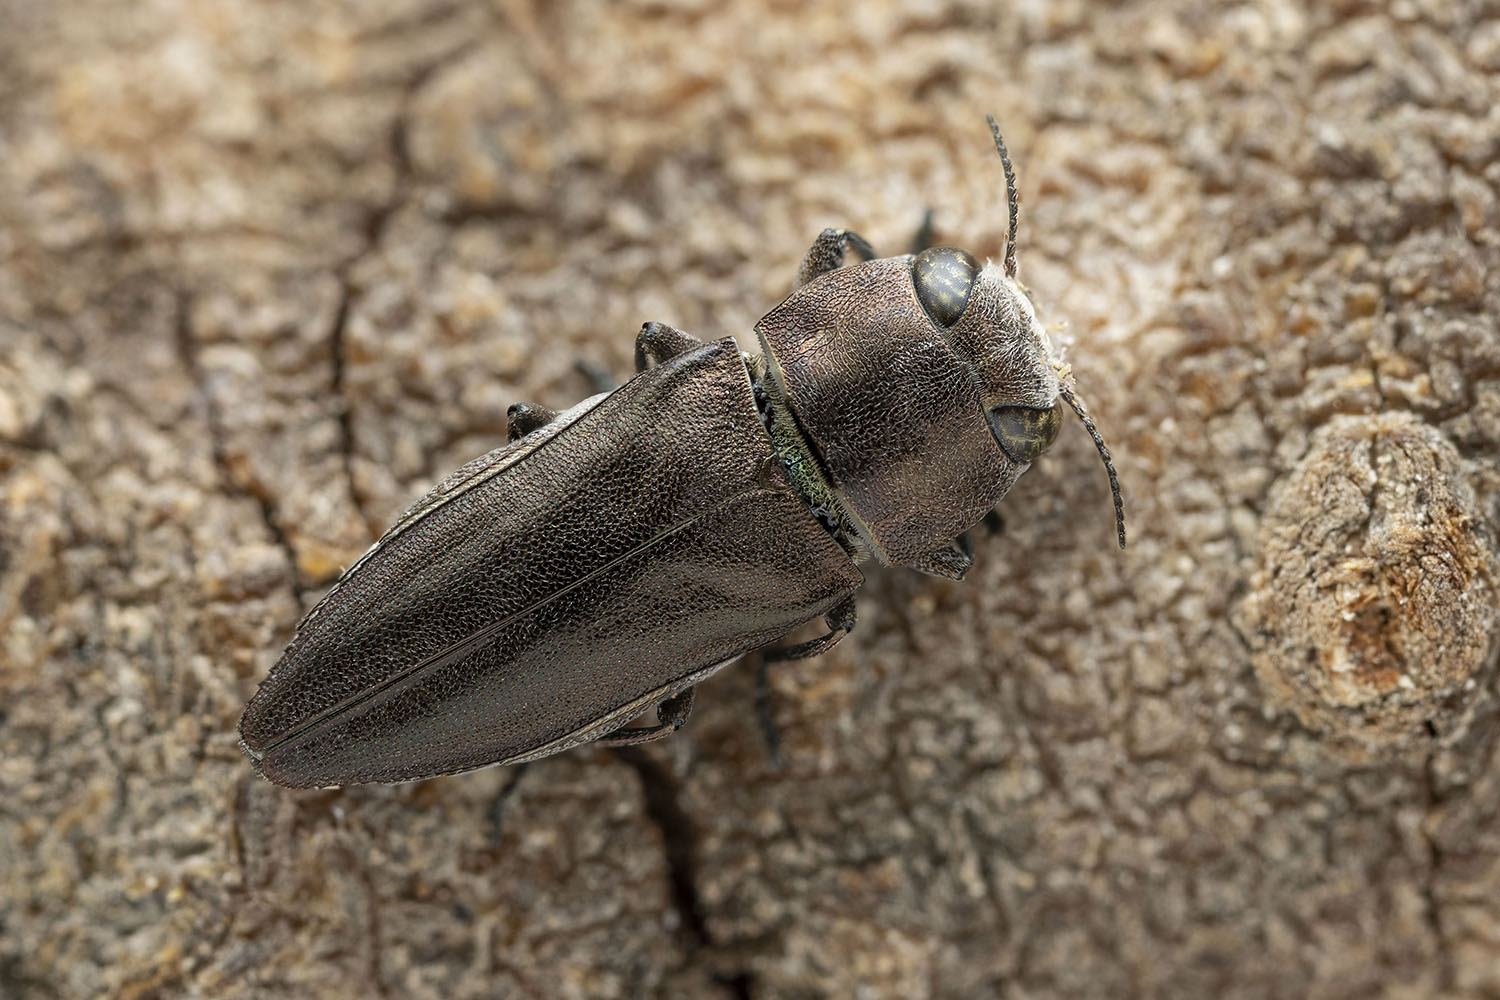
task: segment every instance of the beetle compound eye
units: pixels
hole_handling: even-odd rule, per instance
[[[1046,408],[1015,406],[996,406],[987,413],[992,432],[1007,455],[1017,463],[1030,463],[1050,447],[1056,438],[1060,427],[1060,415],[1056,405]]]
[[[923,251],[915,257],[912,268],[913,280],[920,303],[934,321],[944,327],[953,325],[963,313],[968,303],[978,269],[975,259],[964,251],[949,247],[934,247]]]

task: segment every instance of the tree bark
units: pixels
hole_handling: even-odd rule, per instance
[[[0,988],[14,997],[1112,997],[1495,996],[1500,990],[1500,748],[1496,741],[1500,495],[1500,8],[1488,2],[1270,3],[699,5],[384,0],[363,4],[69,0],[0,5]],[[800,255],[824,226],[850,227],[899,254],[930,207],[939,241],[1000,260],[1007,208],[983,113],[999,118],[1020,176],[1022,277],[1059,338],[1119,467],[1133,542],[1116,551],[1105,474],[1077,426],[1022,478],[964,583],[873,569],[855,633],[825,657],[776,666],[771,685],[784,767],[772,768],[756,724],[753,669],[728,670],[699,692],[694,720],[667,743],[407,785],[293,793],[257,781],[235,745],[238,714],[305,609],[427,484],[503,440],[510,402],[565,406],[591,392],[575,359],[626,372],[639,324],[658,319],[704,337],[741,336],[791,289]]]

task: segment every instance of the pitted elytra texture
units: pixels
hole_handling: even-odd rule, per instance
[[[433,493],[450,498],[445,518],[422,517],[431,505],[421,502],[339,587],[338,597],[313,614],[247,709],[241,732],[268,777],[293,786],[400,780],[462,770],[515,757],[598,724],[659,687],[667,694],[713,667],[784,635],[847,596],[863,581],[859,572],[794,494],[764,487],[759,473],[771,454],[735,343],[726,339],[644,373],[551,436],[534,451],[546,461],[508,462],[510,448],[474,463],[464,481],[483,476],[483,484],[466,489],[451,480]],[[613,679],[642,664],[660,664],[661,681],[630,692]]]

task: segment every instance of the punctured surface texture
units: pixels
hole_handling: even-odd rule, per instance
[[[410,779],[467,770],[608,733],[694,678],[815,620],[861,585],[861,573],[788,485],[770,478],[773,455],[736,342],[729,338],[662,362],[579,414],[500,450],[466,477],[444,483],[370,553],[300,625],[296,636],[246,710],[240,732],[272,780],[301,787]]]
[[[1021,470],[1004,455],[986,422],[981,399],[961,357],[919,304],[906,258],[896,258],[847,266],[824,275],[799,289],[755,324],[757,335],[774,363],[773,375],[833,485],[890,564],[909,563],[946,544],[996,505]],[[1003,331],[989,328],[987,336],[999,341]]]

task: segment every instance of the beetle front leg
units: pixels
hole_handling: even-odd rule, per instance
[[[704,345],[703,341],[681,330],[663,323],[649,322],[643,325],[635,340],[635,363],[637,372],[645,371],[650,364],[658,364]]]
[[[973,545],[966,531],[950,542],[909,563],[910,568],[932,576],[961,581],[973,564]]]
[[[816,278],[842,266],[848,249],[852,248],[866,261],[876,259],[876,253],[872,246],[861,236],[851,231],[828,228],[822,231],[807,252],[799,266],[797,284],[799,288]]]
[[[658,705],[657,713],[659,721],[658,725],[643,727],[621,727],[595,741],[596,745],[607,747],[626,747],[654,741],[665,737],[675,732],[683,726],[691,714],[695,689],[691,686],[673,697],[665,700]]]
[[[924,212],[923,218],[913,238],[911,253],[915,255],[934,246],[935,231],[934,226],[934,211],[928,207]]]

